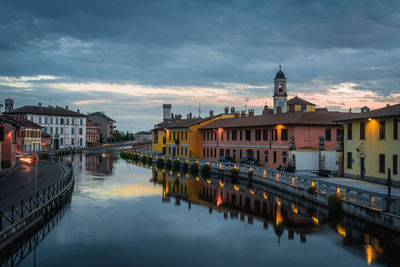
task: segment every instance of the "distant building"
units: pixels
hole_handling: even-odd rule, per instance
[[[116,122],[102,112],[95,112],[93,113],[88,113],[88,118],[100,128],[100,143],[107,143],[107,139],[111,137],[112,137],[115,132],[114,128],[117,128],[112,124]]]
[[[388,177],[388,170],[391,169],[391,177],[395,185],[400,186],[399,160],[400,154],[399,124],[400,120],[400,104],[399,104],[369,111],[369,109],[364,107],[361,113],[350,113],[337,121],[343,122],[344,128],[344,176],[347,177],[363,179],[385,184]]]
[[[42,126],[42,131],[51,135],[51,147],[54,149],[73,147],[86,147],[86,117],[88,117],[77,110],[76,112],[68,109],[68,106],[64,107],[54,106],[56,107],[50,106],[46,107],[39,103],[38,106],[25,106],[15,109],[12,106],[7,109],[11,111],[7,113],[18,120],[29,120]]]
[[[30,153],[34,152],[41,151],[41,145],[42,127],[39,125],[35,123],[28,120],[18,120],[21,126],[19,130],[17,130],[17,139],[16,137],[17,145],[17,151],[19,152],[26,153]]]
[[[100,143],[100,127],[98,124],[93,122],[89,119],[87,119],[86,130],[86,140],[87,146],[98,146]]]
[[[42,133],[41,138],[42,151],[49,151],[51,148],[51,135],[46,133]]]
[[[140,131],[142,132],[137,132],[137,133],[133,135],[135,141],[151,141],[152,139],[152,132],[150,131]]]

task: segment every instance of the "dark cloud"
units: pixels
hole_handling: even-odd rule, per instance
[[[86,1],[80,0],[58,1],[53,0],[31,1],[20,1],[4,0],[0,6],[0,76],[14,76],[55,75],[63,78],[64,82],[132,83],[154,86],[198,86],[213,87],[216,82],[249,84],[260,86],[246,91],[249,97],[270,96],[270,88],[263,90],[264,86],[270,86],[278,65],[281,60],[291,89],[297,92],[313,92],[315,80],[323,84],[356,83],[359,90],[371,90],[383,96],[400,91],[400,2],[367,0],[351,1],[205,1],[172,0],[146,1],[116,0]],[[51,91],[51,97],[64,103],[95,98],[92,94]],[[27,92],[19,89],[1,87],[2,95],[6,93],[24,103],[28,101]],[[49,97],[45,89],[35,95],[36,100]],[[121,96],[113,95],[111,91],[108,99],[116,99]]]

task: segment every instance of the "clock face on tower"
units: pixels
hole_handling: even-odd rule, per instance
[[[280,107],[282,107],[284,103],[283,100],[278,100],[277,102],[277,106]]]

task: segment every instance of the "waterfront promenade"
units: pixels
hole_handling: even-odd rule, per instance
[[[35,172],[35,165],[20,163],[16,168],[3,176],[0,177],[0,210],[1,210],[17,202],[34,194]],[[37,183],[38,191],[58,181],[64,175],[64,170],[61,166],[54,164],[43,162],[38,163],[38,170],[37,174],[38,178]]]

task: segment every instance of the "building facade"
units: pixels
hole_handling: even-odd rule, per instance
[[[99,138],[100,143],[107,143],[109,138],[113,136],[114,135],[116,126],[114,126],[115,121],[109,117],[103,112],[95,112],[93,113],[88,113],[88,118],[95,124],[100,128],[100,140]]]
[[[16,164],[16,133],[20,126],[18,122],[7,116],[5,116],[1,113],[1,109],[2,105],[0,103],[0,170],[5,169],[12,167]]]
[[[41,126],[43,133],[51,134],[51,145],[52,149],[77,148],[82,148],[86,147],[86,118],[87,116],[79,112],[79,110],[75,111],[69,110],[67,105],[65,108],[57,106],[55,107],[51,106],[45,107],[39,103],[38,106],[24,106],[20,108],[13,109],[7,113],[19,120],[29,120]]]
[[[17,151],[20,152],[25,153],[29,153],[41,151],[41,149],[42,127],[39,125],[28,120],[23,121],[19,120],[18,122],[21,124],[21,128],[16,132]]]
[[[96,123],[93,122],[89,119],[87,119],[86,132],[86,142],[87,146],[98,146],[100,143],[100,126]]]
[[[395,185],[400,186],[399,160],[400,154],[399,126],[400,118],[400,104],[398,104],[370,111],[366,108],[362,108],[363,113],[351,113],[339,120],[344,124],[344,176],[354,178],[363,179],[384,184],[386,183],[390,169],[391,177]]]
[[[317,171],[321,170],[332,171],[337,171],[337,156],[338,140],[343,126],[333,121],[344,114],[337,112],[314,112],[310,113],[300,112],[285,113],[269,114],[254,116],[250,116],[216,121],[200,128],[202,132],[203,146],[203,158],[215,161],[219,160],[221,156],[233,159],[235,162],[239,162],[241,158],[246,157],[265,167],[276,169],[280,166],[290,166],[295,167],[297,171]]]

